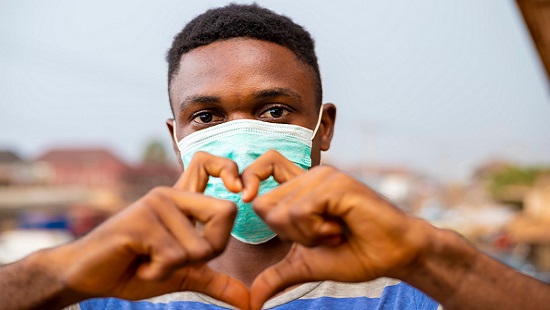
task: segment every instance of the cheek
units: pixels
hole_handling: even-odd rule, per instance
[[[318,136],[313,140],[311,153],[312,167],[316,166],[320,164],[320,141],[320,137]]]

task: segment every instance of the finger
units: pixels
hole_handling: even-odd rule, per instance
[[[358,282],[367,281],[384,275],[380,273],[368,273],[364,272],[363,268],[369,268],[364,266],[353,249],[348,245],[344,245],[334,248],[325,247],[307,248],[295,243],[285,258],[276,264],[266,269],[258,275],[252,284],[250,292],[251,296],[251,309],[260,309],[264,302],[278,293],[294,285],[309,282],[325,280],[344,282]]]
[[[328,183],[318,184],[314,189],[307,190],[300,195],[293,196],[289,201],[285,201],[288,205],[286,214],[274,213],[268,217],[267,223],[269,225],[271,221],[281,222],[290,221],[290,225],[281,229],[287,238],[304,245],[310,247],[321,245],[336,245],[344,240],[345,224],[342,219],[331,214],[328,209],[333,194],[324,185]],[[275,216],[282,216],[284,219],[276,219]]]
[[[214,198],[197,193],[182,192],[171,188],[164,188],[165,193],[162,195],[167,195],[184,214],[204,224],[203,235],[202,237],[211,244],[215,253],[223,250],[227,243],[237,212],[235,204],[229,201]],[[184,236],[180,239],[185,240]]]
[[[344,224],[342,220],[327,213],[326,207],[328,194],[322,191],[313,191],[306,193],[295,193],[299,190],[295,190],[279,200],[271,200],[271,205],[258,206],[255,200],[254,205],[255,210],[270,228],[276,232],[280,239],[297,242],[309,247],[320,245],[336,245],[344,240]],[[260,205],[262,202],[259,197]]]
[[[251,309],[261,309],[263,304],[269,299],[278,293],[293,285],[318,280],[307,266],[303,256],[300,252],[297,246],[293,246],[288,255],[281,261],[263,271],[254,281],[251,286],[250,293],[250,305]]]
[[[200,194],[183,192],[167,187],[159,187],[148,197],[150,205],[159,223],[153,227],[147,235],[142,237],[145,241],[135,247],[138,253],[146,255],[147,259],[137,268],[138,275],[144,279],[162,279],[175,269],[198,260],[204,260],[222,252],[227,243],[237,210],[234,204],[230,202],[209,197]],[[187,216],[205,224],[204,236],[199,236]]]
[[[136,273],[139,278],[146,280],[162,280],[167,278],[177,267],[187,264],[187,256],[184,249],[180,245],[176,239],[166,230],[162,228],[157,228],[149,231],[147,239],[140,245],[142,254],[136,258],[135,264],[137,268]]]
[[[236,193],[242,191],[242,183],[240,178],[237,164],[229,159],[215,156],[205,152],[199,151],[193,157],[190,163],[178,180],[174,186],[174,188],[187,191],[196,192],[204,192],[210,176],[221,178],[227,189]]]
[[[316,167],[306,172],[302,170],[300,174],[282,184],[268,193],[256,198],[253,203],[256,213],[263,218],[276,205],[283,201],[291,201],[296,199],[305,193],[315,189],[318,184],[324,181],[327,173],[327,169],[319,169]],[[245,191],[248,186],[248,181],[245,181]],[[246,176],[243,171],[243,182]],[[254,178],[252,175],[250,179]]]
[[[307,246],[313,246],[321,244],[334,245],[342,241],[343,232],[342,223],[337,217],[331,215],[327,210],[327,204],[335,193],[332,185],[326,186],[331,182],[326,182],[331,176],[332,168],[322,169],[315,168],[285,183],[268,193],[256,198],[253,203],[254,210],[282,239],[296,241]]]
[[[186,262],[193,262],[209,260],[218,253],[210,243],[205,240],[196,228],[195,224],[179,209],[169,197],[161,197],[166,202],[161,205],[156,206],[156,213],[162,223],[176,240],[184,251],[186,256]]]
[[[214,298],[232,305],[240,309],[249,309],[250,294],[248,288],[241,282],[225,274],[219,273],[211,269],[206,264],[199,268],[199,269],[189,273],[188,277],[181,283],[180,290],[185,291],[190,290],[202,293]]]
[[[265,180],[271,176],[280,184],[285,182],[305,172],[305,171],[294,163],[290,161],[278,152],[274,150],[270,150],[261,156],[248,167],[243,172],[241,176],[244,186],[242,197],[243,201],[250,202],[257,195],[259,187],[261,181]]]

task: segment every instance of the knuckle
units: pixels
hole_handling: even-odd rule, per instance
[[[178,247],[171,246],[171,247],[163,249],[164,250],[158,259],[162,265],[169,267],[174,267],[179,266],[187,262],[190,258],[189,256],[182,248]]]
[[[154,210],[155,206],[159,205],[162,200],[161,196],[153,194],[152,194],[145,196],[132,205],[131,210],[138,213],[143,214],[143,212],[147,212],[152,211]]]
[[[265,153],[266,155],[266,156],[278,158],[276,157],[282,157],[282,154],[276,150],[275,149],[271,149],[269,150]]]
[[[128,231],[122,234],[113,234],[108,240],[114,244],[116,248],[126,248],[130,247],[134,243],[136,239],[140,239],[140,238],[136,232]]]
[[[280,152],[274,149],[270,149],[262,155],[260,159],[268,163],[273,163],[280,162],[284,157]]]
[[[330,176],[331,181],[335,183],[333,184],[349,184],[349,183],[352,179],[348,176],[342,173],[338,173],[336,174],[332,174],[334,175]]]
[[[194,261],[198,261],[208,259],[212,257],[217,253],[216,249],[211,245],[207,242],[200,242],[200,243],[192,247],[187,249],[188,250],[189,260]]]
[[[268,201],[265,197],[261,196],[256,198],[255,198],[252,203],[252,207],[255,212],[259,215],[266,214],[269,209],[269,205]]]
[[[201,159],[206,158],[210,155],[207,152],[203,151],[197,151],[194,156],[196,158]]]
[[[144,205],[143,207],[155,210],[159,207],[164,206],[169,203],[169,199],[167,198],[171,189],[171,188],[166,187],[162,186],[158,186],[151,190],[149,194],[145,197],[144,198]]]
[[[275,212],[269,212],[263,217],[264,221],[274,230],[280,232],[287,222],[284,218],[285,217],[280,216]]]
[[[311,215],[311,211],[309,210],[310,209],[301,204],[299,205],[294,204],[296,205],[292,205],[289,209],[289,213],[290,217],[298,221],[306,219]]]
[[[238,166],[233,160],[226,158],[222,158],[220,157],[222,168],[225,170],[232,171],[238,171]]]
[[[197,151],[194,155],[191,161],[191,163],[203,162],[209,159],[211,155],[208,153],[204,151]]]
[[[220,200],[219,202],[218,213],[221,217],[226,218],[231,218],[229,217],[235,218],[237,214],[238,211],[236,206],[233,202],[225,200]]]
[[[149,192],[149,196],[164,196],[170,189],[169,187],[165,186],[154,186]]]
[[[328,165],[321,165],[313,168],[312,169],[323,175],[330,175],[336,173],[337,173],[337,169],[332,166]]]

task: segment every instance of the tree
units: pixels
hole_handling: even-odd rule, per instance
[[[166,165],[166,160],[167,154],[164,146],[161,141],[157,139],[152,139],[147,145],[144,152],[143,159],[143,163],[147,164],[160,165]]]
[[[489,178],[489,189],[494,199],[501,202],[515,204],[521,206],[523,201],[524,196],[533,185],[536,179],[541,175],[550,172],[549,167],[532,167],[510,166],[492,174]]]

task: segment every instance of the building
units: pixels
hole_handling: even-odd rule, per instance
[[[0,187],[16,186],[20,184],[28,184],[34,182],[39,176],[38,166],[28,162],[23,159],[16,153],[10,150],[0,150]]]
[[[156,186],[171,186],[176,182],[181,173],[180,167],[164,164],[144,163],[136,166],[130,167],[123,173],[122,178],[125,187],[122,194],[126,201],[135,201],[147,193],[151,189]]]
[[[438,196],[440,189],[438,185],[432,180],[406,167],[398,166],[373,166],[357,165],[355,166],[343,167],[342,170],[370,187],[374,190],[380,193],[405,211],[415,212],[422,208],[426,202],[430,201],[439,200]]]
[[[530,256],[538,270],[546,273],[550,273],[550,173],[539,177],[533,186],[526,195],[524,201],[524,209],[517,218],[509,224],[507,228],[511,238],[516,243],[525,244],[530,246],[531,251]]]
[[[90,187],[105,187],[118,190],[121,184],[124,173],[128,170],[128,166],[121,160],[108,150],[101,148],[60,148],[58,149],[53,149],[38,157],[36,161],[47,164],[50,168],[51,174],[49,177],[49,184],[56,185],[76,185]]]

